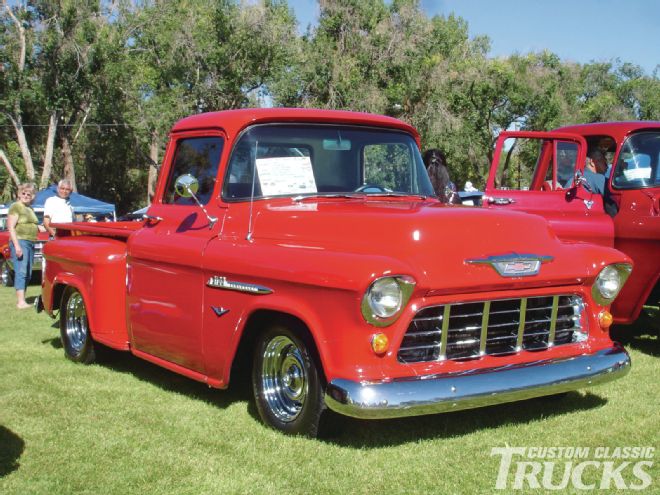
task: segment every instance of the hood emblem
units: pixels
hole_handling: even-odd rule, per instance
[[[532,254],[523,254],[511,253],[513,254],[491,256],[484,258],[465,259],[465,263],[476,264],[489,264],[503,277],[516,277],[533,276],[538,274],[542,263],[553,261],[553,256],[543,256]]]

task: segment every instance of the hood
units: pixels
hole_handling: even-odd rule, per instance
[[[560,242],[542,217],[524,213],[445,205],[434,202],[414,202],[395,199],[390,201],[366,199],[308,200],[297,203],[268,202],[255,209],[253,237],[256,242],[276,243],[280,246],[346,254],[351,253],[364,256],[364,276],[372,278],[386,273],[411,275],[416,279],[418,288],[424,287],[432,294],[467,292],[477,290],[581,284],[595,277],[605,264],[624,261],[625,257],[612,249],[583,244],[568,244]],[[539,256],[544,260],[537,275],[506,277],[499,274],[491,264],[478,262],[494,257],[510,256],[514,254]],[[334,263],[332,270],[339,269]],[[306,250],[296,249],[300,254]]]

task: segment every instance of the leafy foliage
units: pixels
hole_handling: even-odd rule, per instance
[[[483,185],[498,132],[510,128],[545,130],[565,124],[609,120],[660,119],[660,83],[657,72],[648,76],[638,66],[618,60],[583,65],[564,62],[551,52],[529,53],[494,59],[488,57],[489,41],[484,37],[469,38],[467,22],[453,15],[428,17],[417,0],[320,0],[319,24],[298,36],[294,15],[286,1],[195,0],[98,2],[94,0],[35,0],[23,3],[3,1],[0,13],[0,148],[19,180],[39,180],[44,184],[65,175],[74,179],[82,192],[117,204],[121,212],[141,206],[150,198],[156,171],[152,163],[162,160],[169,128],[179,118],[194,113],[243,107],[274,105],[345,109],[393,115],[419,128],[424,148],[439,147],[447,154],[454,182]],[[10,200],[15,186],[5,162],[0,167],[0,201]]]

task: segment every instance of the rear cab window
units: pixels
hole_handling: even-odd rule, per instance
[[[612,188],[617,189],[633,189],[660,186],[660,132],[649,131],[636,133],[628,137],[621,147],[612,177]]]

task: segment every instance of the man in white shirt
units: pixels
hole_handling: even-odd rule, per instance
[[[72,191],[72,184],[70,180],[66,179],[61,179],[58,184],[56,196],[49,197],[44,204],[44,226],[51,236],[55,236],[55,229],[50,223],[67,223],[73,221],[73,210],[69,201],[69,197]]]

